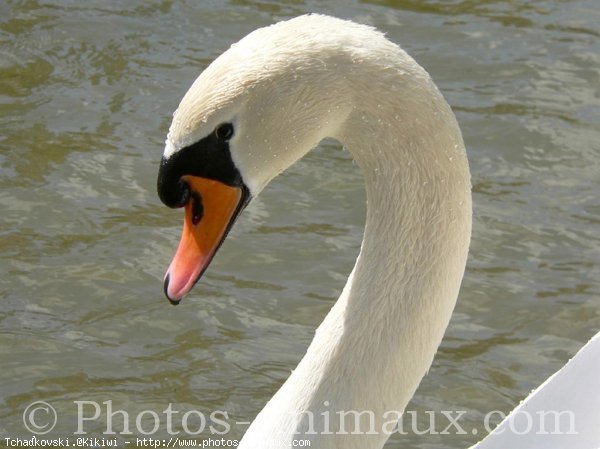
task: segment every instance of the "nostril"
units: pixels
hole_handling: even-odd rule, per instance
[[[197,225],[201,220],[203,216],[204,211],[201,197],[197,193],[193,193],[191,201],[192,201],[192,224]]]

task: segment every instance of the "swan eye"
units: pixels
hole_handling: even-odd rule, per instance
[[[216,137],[221,141],[227,141],[232,137],[234,133],[234,129],[232,124],[230,123],[222,123],[215,128],[214,132]]]

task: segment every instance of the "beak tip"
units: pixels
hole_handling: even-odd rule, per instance
[[[178,299],[172,298],[170,296],[168,291],[170,276],[169,272],[165,277],[163,287],[165,295],[171,304],[175,306],[180,304],[181,298],[176,298]]]

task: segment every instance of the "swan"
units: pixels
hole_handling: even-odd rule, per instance
[[[312,448],[374,449],[383,447],[399,417],[430,366],[453,311],[464,272],[470,242],[472,214],[470,173],[464,143],[455,116],[426,71],[401,49],[372,27],[312,13],[256,30],[231,47],[208,66],[183,97],[172,119],[158,173],[158,195],[167,207],[184,207],[184,222],[181,240],[165,275],[164,292],[171,302],[177,305],[201,277],[241,211],[273,179],[327,137],[341,141],[363,171],[367,197],[367,210],[363,241],[356,263],[340,296],[314,334],[314,338],[297,368],[252,422],[239,445],[243,449],[291,448],[294,439],[310,440]],[[595,355],[600,360],[596,337]]]

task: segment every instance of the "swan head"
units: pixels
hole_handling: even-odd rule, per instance
[[[345,61],[351,57],[341,52],[343,37],[332,38],[331,27],[339,22],[347,28],[371,29],[360,25],[324,16],[311,15],[300,17],[257,30],[232,46],[205,69],[186,93],[173,117],[158,175],[158,195],[168,207],[185,207],[184,225],[181,241],[165,277],[164,288],[167,298],[175,305],[192,288],[207,267],[236,219],[252,197],[256,196],[269,182],[326,137],[334,137],[351,109],[346,78],[338,74]]]

